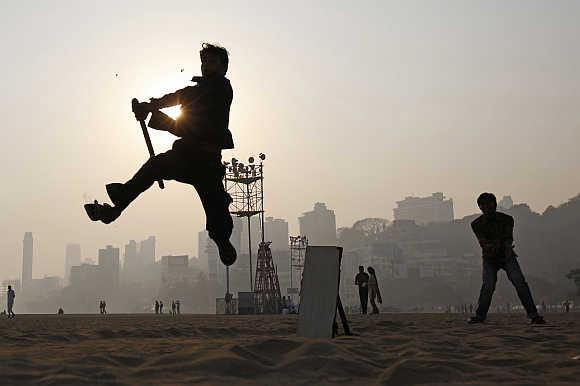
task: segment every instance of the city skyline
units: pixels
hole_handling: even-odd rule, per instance
[[[213,243],[209,237],[206,230],[202,229],[197,234],[195,247],[188,251],[181,251],[170,249],[168,251],[156,253],[156,247],[157,237],[151,235],[137,243],[132,239],[123,241],[118,245],[103,241],[96,248],[96,253],[81,254],[82,247],[79,243],[67,242],[63,262],[64,272],[43,272],[36,274],[32,263],[32,279],[37,279],[51,277],[61,277],[66,285],[68,276],[66,269],[69,265],[90,264],[96,265],[103,246],[119,249],[124,248],[124,253],[119,255],[119,261],[125,270],[128,247],[132,246],[136,255],[132,258],[140,258],[140,264],[144,264],[143,258],[147,260],[148,264],[154,262],[159,263],[162,256],[186,255],[196,259],[203,271],[208,272],[207,255],[200,248],[202,240],[204,247],[209,242]],[[245,219],[234,218],[234,224],[241,226],[241,230],[235,225],[232,237],[240,239],[232,241],[240,253],[248,254],[247,245],[247,225]],[[448,200],[451,204],[451,211],[453,215],[453,198],[446,196],[441,193],[434,193],[424,197],[406,196],[395,204],[410,201],[434,200]],[[326,203],[314,202],[314,210],[306,210],[296,217],[297,232],[288,231],[288,236],[295,235],[305,235],[300,232],[300,221],[305,215],[314,213],[318,210],[327,211]],[[254,243],[252,253],[254,260],[256,256],[260,232],[259,227],[259,217],[253,219],[252,238]],[[289,220],[266,216],[265,222],[267,235],[269,225],[276,225],[281,221],[289,224]],[[18,276],[8,274],[0,278],[0,280],[20,280],[22,284],[23,274],[22,270]],[[31,242],[33,238],[32,232],[25,232],[25,243],[27,239],[29,252],[36,249]],[[511,195],[503,195],[500,202],[500,210],[502,210],[501,203],[506,201],[510,206],[521,202],[513,202]],[[279,229],[270,231],[274,239],[280,240]],[[68,264],[70,253],[74,254],[74,261],[79,264]],[[336,225],[336,231],[342,228],[349,228],[353,223],[343,226]],[[396,220],[395,213],[391,213],[391,218],[382,217],[390,221]],[[20,267],[24,268],[24,258],[19,259]],[[214,264],[220,264],[216,254]],[[417,225],[426,225],[419,219]],[[129,264],[135,264],[134,260],[129,259]],[[392,212],[396,212],[398,207],[394,207]],[[454,220],[464,217],[454,216]],[[26,253],[23,248],[21,256]],[[466,215],[472,215],[479,212],[474,212]],[[355,222],[364,219],[359,217]],[[330,210],[334,218],[334,210]],[[528,205],[524,201],[520,203]],[[33,259],[31,253],[29,258]],[[311,236],[309,239],[316,239]],[[419,208],[424,206],[419,204]],[[266,236],[266,241],[270,241]],[[276,251],[281,249],[272,249]],[[558,204],[550,206],[558,206]],[[372,216],[364,218],[372,218]]]

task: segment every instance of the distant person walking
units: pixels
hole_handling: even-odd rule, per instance
[[[176,305],[175,301],[172,301],[171,307],[171,311],[172,315],[176,315]]]
[[[511,216],[497,211],[496,197],[491,193],[483,193],[477,198],[477,203],[483,214],[471,223],[471,227],[482,249],[483,264],[482,273],[482,284],[475,316],[471,317],[469,323],[480,323],[485,321],[491,302],[497,279],[497,274],[500,269],[504,269],[509,279],[514,286],[532,324],[545,324],[543,317],[538,314],[531,292],[519,265],[515,251],[514,253],[513,236],[514,220]]]
[[[160,305],[158,300],[155,300],[154,308],[155,310],[155,314],[159,314],[159,311]]]
[[[15,297],[15,292],[9,284],[7,291],[7,302],[8,318],[14,318],[15,316],[13,309]]]
[[[103,302],[101,299],[99,302],[99,310],[100,314],[103,314]]]
[[[375,298],[380,304],[382,304],[382,300],[375,271],[373,267],[368,267],[367,270],[369,274],[368,287],[370,301],[372,308],[372,314],[378,314],[379,310],[375,302]]]
[[[364,272],[364,268],[361,264],[359,267],[359,273],[355,277],[355,283],[358,287],[361,306],[361,314],[367,314],[368,296],[368,289],[369,275]]]
[[[163,314],[163,303],[161,300],[159,303],[159,313],[162,314]]]
[[[177,314],[179,315],[180,313],[180,301],[178,300],[177,299],[175,303],[176,303]]]
[[[106,307],[106,302],[104,299],[102,302],[102,312],[103,314],[107,314]]]

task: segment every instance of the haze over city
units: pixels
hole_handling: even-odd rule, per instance
[[[230,50],[229,76],[235,92],[229,121],[236,148],[224,152],[224,160],[265,153],[265,215],[289,220],[291,234],[298,234],[297,218],[319,200],[335,211],[338,228],[368,216],[392,219],[395,202],[411,195],[426,196],[439,190],[454,200],[455,218],[478,212],[475,199],[482,190],[511,195],[516,202],[525,202],[541,214],[548,205],[559,205],[580,192],[578,143],[580,139],[580,50],[577,46],[579,3],[527,1],[470,3],[455,1],[432,2],[294,3],[250,2],[239,4],[188,1],[154,5],[131,2],[4,4],[0,17],[2,60],[0,107],[3,119],[2,181],[0,231],[0,263],[2,278],[21,276],[23,232],[33,232],[35,241],[34,276],[63,275],[65,245],[72,242],[81,244],[83,257],[96,258],[98,248],[111,244],[121,248],[130,240],[157,236],[157,255],[178,254],[197,255],[197,232],[204,228],[205,215],[192,187],[169,181],[164,192],[155,187],[141,196],[117,222],[109,226],[87,220],[82,203],[105,198],[104,183],[127,180],[148,156],[140,129],[131,112],[130,100],[134,97],[145,100],[188,85],[192,75],[200,74],[198,52],[201,41],[218,42]],[[158,153],[171,147],[172,135],[151,130],[154,148]]]

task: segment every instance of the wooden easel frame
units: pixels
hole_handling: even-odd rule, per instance
[[[338,312],[344,332],[344,335],[348,336],[352,335],[344,309],[341,301],[339,292],[340,290],[340,279],[341,267],[343,248],[341,247],[336,247],[339,251],[339,272],[338,287],[339,289],[337,299],[337,308]],[[336,320],[336,312],[335,314],[333,325],[332,336],[333,338],[338,335],[338,324]]]

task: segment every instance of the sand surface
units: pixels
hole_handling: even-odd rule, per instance
[[[494,314],[486,325],[468,326],[463,315],[428,314],[383,314],[377,317],[349,315],[351,327],[358,336],[340,337],[330,340],[306,340],[295,337],[296,316],[219,316],[183,315],[178,317],[147,315],[67,315],[60,317],[49,315],[24,315],[12,320],[0,319],[0,384],[140,384],[269,385],[313,385],[336,384],[365,385],[471,384],[550,385],[580,385],[580,314],[547,314],[549,324],[545,326],[530,326],[521,314]]]

